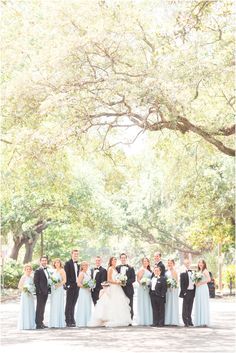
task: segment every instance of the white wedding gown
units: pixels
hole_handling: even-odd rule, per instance
[[[99,300],[98,300],[93,312],[91,321],[88,326],[104,326],[108,327],[127,326],[132,323],[130,311],[129,300],[125,294],[124,294],[123,290],[120,285],[110,284],[110,286],[105,288]],[[115,280],[118,273],[116,270],[113,270],[112,279]]]

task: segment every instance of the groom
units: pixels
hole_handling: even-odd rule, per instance
[[[127,297],[129,298],[130,302],[129,304],[131,308],[131,319],[133,319],[133,314],[134,316],[133,309],[133,301],[134,291],[133,284],[135,281],[135,273],[134,268],[128,265],[127,262],[127,256],[125,253],[121,253],[120,256],[121,265],[117,266],[116,269],[118,272],[127,276],[127,281],[125,286],[122,286],[124,292]]]
[[[96,267],[95,265],[95,267],[91,269],[91,276],[95,281],[96,279],[96,284],[95,288],[91,291],[92,299],[95,306],[99,298],[99,293],[102,288],[103,288],[101,284],[102,283],[106,281],[107,281],[107,270],[101,266],[102,260],[100,256],[97,256],[95,260]]]

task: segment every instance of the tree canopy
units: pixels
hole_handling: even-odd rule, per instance
[[[13,239],[11,256],[17,259],[22,245],[26,247],[25,262],[39,255],[42,249],[52,256],[68,256],[71,246],[78,244],[85,256],[92,256],[101,250],[106,254],[125,248],[138,257],[158,247],[168,252],[191,253],[196,256],[213,250],[219,241],[227,252],[234,243],[233,158],[235,154],[233,140],[235,129],[234,62],[233,51],[234,47],[232,1],[173,1],[169,0],[129,1],[108,0],[78,1],[4,0],[1,5],[3,11],[2,42],[2,111],[3,115],[1,137],[4,158],[2,164],[2,231],[3,243]],[[44,241],[40,248],[40,237]]]

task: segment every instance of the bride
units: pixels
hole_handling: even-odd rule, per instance
[[[111,257],[109,261],[108,268],[108,282],[104,283],[99,295],[100,297],[94,309],[91,321],[89,326],[103,326],[110,327],[123,326],[127,326],[131,324],[131,316],[130,311],[129,300],[124,293],[121,287],[121,282],[117,278],[118,273],[116,270],[116,266],[117,260],[115,257]]]

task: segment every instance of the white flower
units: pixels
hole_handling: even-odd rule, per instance
[[[144,276],[143,276],[140,281],[141,285],[145,288],[144,289],[148,288],[149,284],[150,286],[151,281],[152,280],[148,278]]]
[[[119,273],[116,278],[117,280],[121,281],[121,286],[125,286],[127,282],[127,278],[128,279],[126,275],[122,273]]]
[[[203,277],[203,273],[200,271],[194,271],[191,276],[192,281],[195,283],[197,283],[201,281]]]

